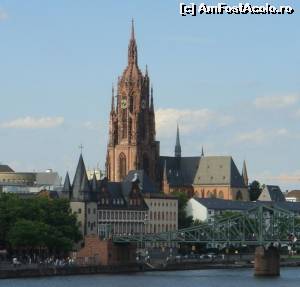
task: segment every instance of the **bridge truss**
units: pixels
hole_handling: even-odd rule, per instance
[[[297,216],[293,213],[277,207],[272,207],[264,205],[259,206],[244,212],[238,213],[230,217],[219,220],[215,219],[210,223],[205,223],[184,229],[156,234],[123,235],[113,236],[113,243],[138,243],[142,244],[147,243],[165,242],[172,243],[194,243],[229,244],[259,245],[274,244],[298,244],[298,237],[300,241],[300,225],[295,224]]]

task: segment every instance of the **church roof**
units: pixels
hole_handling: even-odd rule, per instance
[[[229,185],[232,187],[241,188],[245,187],[244,181],[233,160],[231,156],[205,156],[201,158],[197,172],[194,180],[194,184],[203,185]]]
[[[160,176],[162,179],[163,175],[164,165],[166,165],[166,169],[168,182],[171,186],[190,185],[196,184],[197,185],[229,185],[233,187],[241,188],[245,187],[244,181],[231,156],[212,156],[190,157],[181,157],[181,158],[161,156],[159,164],[160,168]]]

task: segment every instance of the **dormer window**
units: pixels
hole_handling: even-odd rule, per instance
[[[107,198],[106,200],[106,205],[110,204],[109,203],[109,200]]]
[[[106,199],[102,198],[101,202],[104,206],[105,201],[105,200]]]
[[[118,198],[117,200],[117,205],[121,204],[120,203],[120,200]]]
[[[113,205],[117,204],[116,203],[116,200],[114,198],[113,200]]]

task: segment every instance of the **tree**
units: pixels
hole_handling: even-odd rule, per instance
[[[260,195],[262,191],[262,189],[260,183],[258,181],[254,180],[249,186],[249,190],[250,200],[253,201],[257,200]]]
[[[74,243],[78,242],[81,238],[81,234],[79,228],[75,215],[71,211],[68,201],[63,199],[51,199],[43,197],[38,197],[31,199],[20,199],[17,195],[11,194],[0,194],[0,244],[7,248],[20,249],[47,249],[49,253],[60,253],[72,250]]]
[[[183,192],[177,191],[176,191],[171,194],[175,195],[178,199],[178,227],[179,229],[189,227],[192,225],[193,221],[193,217],[191,216],[187,216],[186,211],[185,209],[187,204],[188,198],[187,194]]]

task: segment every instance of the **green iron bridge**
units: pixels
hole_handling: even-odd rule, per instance
[[[124,235],[113,236],[113,243],[135,243],[139,244],[152,243],[184,243],[197,244],[195,243],[225,244],[229,245],[232,244],[253,245],[257,246],[261,245],[276,244],[298,244],[297,238],[300,238],[300,225],[297,225],[297,220],[299,216],[292,212],[276,207],[272,207],[265,205],[259,205],[259,206],[244,212],[238,213],[230,217],[219,220],[215,219],[210,223],[205,223],[184,229],[156,234]]]

